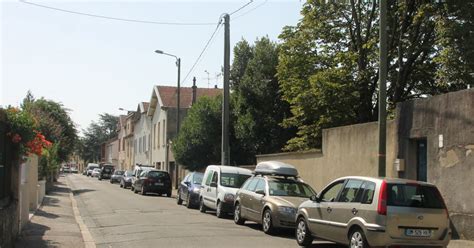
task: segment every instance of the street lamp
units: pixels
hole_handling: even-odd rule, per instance
[[[180,71],[181,59],[178,57],[172,54],[166,53],[161,50],[155,50],[155,53],[170,56],[175,58],[176,60],[176,65],[178,69],[177,82],[177,112],[176,119],[177,117],[176,124],[176,137],[177,137],[179,133],[180,123]],[[179,163],[175,162],[176,173],[175,174],[176,179],[175,186],[177,189],[178,185],[178,164]]]

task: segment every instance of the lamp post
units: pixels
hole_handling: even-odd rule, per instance
[[[176,124],[176,137],[177,137],[179,133],[180,123],[180,71],[181,59],[178,57],[174,55],[167,53],[166,53],[161,50],[155,50],[155,53],[160,54],[161,54],[173,57],[176,59],[176,65],[178,69],[177,82],[177,110],[176,119],[177,117]],[[176,169],[175,177],[176,181],[175,182],[175,186],[177,189],[178,185],[178,164],[179,163],[175,162],[175,171]]]

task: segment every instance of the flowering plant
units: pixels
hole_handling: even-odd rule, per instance
[[[6,108],[6,116],[10,127],[10,131],[6,135],[11,142],[19,147],[19,155],[22,156],[28,155],[33,153],[39,156],[41,156],[45,148],[51,147],[52,143],[46,140],[45,136],[40,132],[36,130],[37,122],[27,111],[23,111],[13,107]]]

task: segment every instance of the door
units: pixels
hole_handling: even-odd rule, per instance
[[[207,207],[212,209],[216,209],[217,197],[218,177],[218,173],[217,171],[213,171],[210,184],[208,185],[206,190],[206,194],[204,198],[204,202]]]
[[[249,207],[251,212],[251,216],[255,221],[260,222],[261,222],[262,216],[262,211],[264,200],[262,199],[266,196],[255,192],[260,191],[266,192],[266,183],[264,179],[260,178],[261,179],[257,179],[256,187],[255,188],[250,194],[251,202]]]
[[[208,201],[210,194],[210,186],[214,172],[213,170],[209,170],[207,174],[205,174],[204,182],[203,187],[201,191],[201,194],[204,205],[207,206],[209,205]]]
[[[351,219],[358,216],[358,212],[360,208],[360,200],[356,199],[358,193],[363,182],[362,180],[349,179],[342,190],[335,202],[332,203],[332,210],[330,218],[331,223],[329,235],[330,235],[329,239],[343,243],[347,243],[347,235],[346,230],[347,225]]]
[[[417,140],[417,180],[420,181],[427,181],[427,143],[426,139]]]
[[[186,198],[188,194],[188,184],[190,176],[190,174],[188,174],[183,180],[180,184],[179,195],[180,193],[180,198],[185,200],[187,201],[188,199]]]
[[[328,238],[332,236],[330,234],[331,230],[331,220],[330,222],[333,207],[332,204],[336,199],[344,185],[345,180],[341,180],[333,183],[325,188],[321,193],[319,197],[320,201],[319,203],[314,202],[314,207],[308,208],[308,220],[310,228],[315,235],[322,238]]]
[[[244,187],[239,192],[241,208],[241,216],[250,220],[255,220],[252,219],[251,206],[252,202],[251,195],[255,188],[258,181],[255,177],[250,179],[245,183]]]

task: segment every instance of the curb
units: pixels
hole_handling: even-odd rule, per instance
[[[96,248],[96,246],[91,234],[90,234],[89,230],[86,225],[85,225],[83,220],[78,209],[76,200],[75,200],[72,192],[70,192],[69,195],[70,199],[72,203],[72,207],[75,219],[77,224],[78,224],[81,231],[82,238],[84,242],[84,247],[87,248]],[[66,179],[67,186],[70,187],[69,182],[68,183]]]

